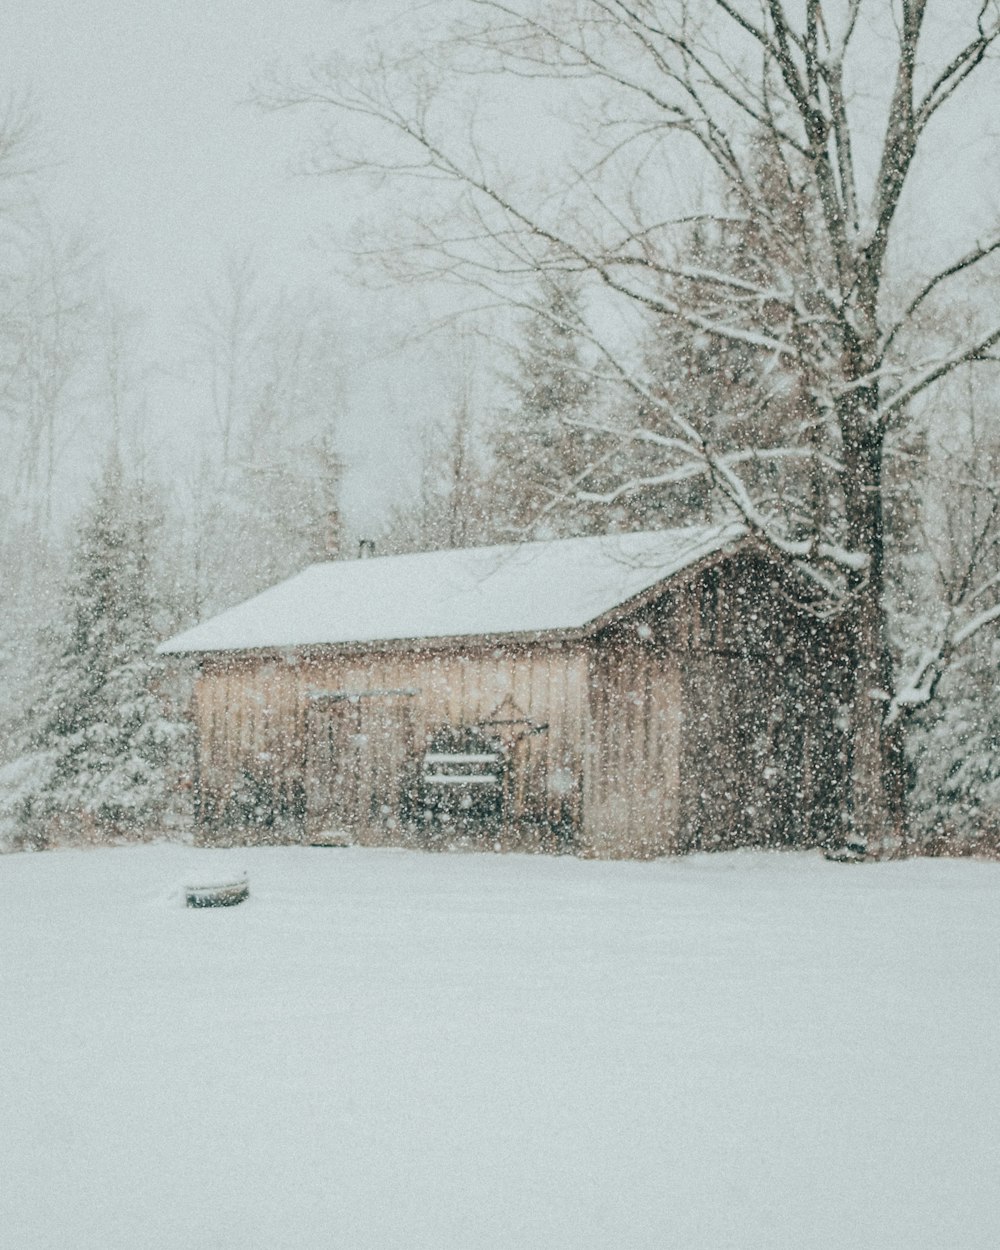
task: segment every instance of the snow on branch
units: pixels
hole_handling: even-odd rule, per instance
[[[972,249],[949,266],[941,270],[928,280],[912,299],[903,313],[884,337],[879,356],[884,357],[902,330],[939,285],[951,278],[973,267],[1000,249],[1000,234],[986,243],[979,243]]]
[[[662,473],[629,479],[607,492],[578,491],[576,498],[582,502],[611,504],[640,490],[681,482],[699,476],[711,474],[714,465],[732,466],[753,462],[772,462],[784,460],[820,461],[840,472],[844,467],[833,459],[811,449],[783,447],[782,448],[750,449],[720,454],[713,458],[701,453]],[[843,567],[860,570],[866,566],[859,553],[852,553],[828,544],[819,544],[815,549],[818,555]],[[624,437],[637,442],[647,442],[691,455],[689,444],[646,430],[627,431]],[[605,433],[621,434],[610,427],[576,420],[572,425]],[[803,547],[796,555],[806,554]]]
[[[971,638],[981,630],[1000,618],[1000,605],[995,605],[991,608],[983,611],[972,618],[952,636],[952,649],[960,646]]]
[[[671,439],[647,430],[625,431],[615,427],[588,425],[607,433],[661,444],[688,457],[687,461],[648,478],[634,478],[603,495],[577,495],[592,502],[610,503],[635,490],[682,481],[704,472],[741,516],[749,531],[780,555],[790,560],[829,597],[840,598],[842,593],[816,565],[832,566],[841,573],[862,574],[870,564],[867,554],[815,539],[791,540],[784,537],[765,513],[755,504],[747,487],[736,471],[740,465],[765,460],[816,458],[817,453],[809,449],[786,447],[723,453],[713,452],[703,435],[662,397],[649,392],[603,345],[597,344],[608,362],[622,381],[645,402],[665,413],[681,434],[681,439]],[[820,456],[823,461],[839,469],[839,463]]]
[[[1000,328],[996,328],[979,340],[935,361],[926,362],[914,378],[891,395],[879,409],[877,416],[880,427],[886,428],[894,416],[905,408],[910,402],[931,385],[963,365],[988,359],[991,349],[1000,343]]]
[[[956,629],[943,631],[936,646],[926,649],[917,664],[904,681],[890,703],[885,722],[889,726],[904,713],[929,703],[955,652],[984,629],[1000,619],[1000,603],[976,614]]]

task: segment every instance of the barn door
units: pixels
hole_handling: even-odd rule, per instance
[[[380,826],[391,827],[402,819],[413,766],[413,721],[411,692],[335,693],[310,699],[307,714],[306,792],[309,830],[356,833],[361,829]]]
[[[803,744],[805,737],[802,704],[797,700],[794,665],[788,664],[778,680],[756,660],[748,658],[690,657],[685,668],[684,734],[681,766],[684,839],[690,849],[749,845],[768,846],[800,842],[808,819],[802,777]]]

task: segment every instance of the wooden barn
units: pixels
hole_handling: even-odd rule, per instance
[[[594,855],[643,857],[715,846],[823,843],[834,831],[835,791],[846,764],[836,713],[844,662],[824,626],[798,605],[787,576],[736,527],[729,525],[321,563],[161,645],[161,653],[193,656],[199,664],[193,707],[198,739],[198,820],[204,840],[323,840],[438,845],[458,839],[498,846],[564,849]]]

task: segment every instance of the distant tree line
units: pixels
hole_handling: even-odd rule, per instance
[[[0,592],[0,848],[129,838],[190,827],[192,745],[187,727],[189,677],[158,662],[154,646],[169,634],[341,549],[341,461],[337,446],[340,391],[337,319],[328,301],[313,292],[265,290],[248,258],[233,259],[190,317],[185,358],[149,361],[139,316],[118,306],[109,294],[94,245],[69,235],[47,216],[35,152],[37,125],[26,109],[12,108],[0,122]],[[153,368],[177,373],[208,419],[202,430],[183,419],[166,432],[151,425],[146,398],[149,373]],[[194,444],[165,456],[159,442]]]

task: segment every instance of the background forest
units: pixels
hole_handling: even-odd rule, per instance
[[[403,480],[368,463],[371,491],[385,506],[360,518],[343,491],[357,449],[358,401],[344,386],[344,338],[353,313],[340,284],[264,282],[251,255],[232,257],[190,311],[185,342],[149,345],[141,310],[117,303],[97,239],[64,227],[48,205],[35,117],[12,105],[0,133],[0,411],[3,424],[0,835],[12,846],[140,834],[187,821],[192,767],[184,674],[163,669],[152,655],[157,640],[320,559],[353,557],[362,536],[386,553],[737,519],[809,576],[837,611],[869,629],[864,603],[873,595],[885,641],[849,715],[876,709],[888,775],[908,793],[912,836],[929,849],[994,846],[1000,817],[1000,714],[994,692],[1000,576],[1000,434],[997,427],[995,221],[941,264],[875,245],[859,200],[883,204],[885,237],[929,123],[972,81],[987,100],[998,17],[990,4],[969,6],[953,49],[925,39],[925,5],[902,2],[891,51],[895,86],[884,101],[851,112],[836,70],[857,44],[858,4],[806,5],[802,23],[774,4],[758,27],[741,7],[719,3],[675,7],[686,19],[673,28],[663,7],[579,2],[548,5],[441,5],[458,24],[410,36],[436,51],[418,82],[408,56],[323,64],[260,94],[264,105],[362,117],[363,158],[317,140],[310,156],[319,175],[373,175],[376,187],[431,170],[435,199],[392,225],[374,212],[357,251],[365,272],[409,292],[418,280],[462,279],[466,296],[406,332],[451,360],[437,379],[433,414],[397,424],[411,472]],[[496,191],[510,140],[453,127],[464,100],[513,74],[573,86],[572,114],[593,165],[567,165],[558,194],[523,177]],[[648,173],[680,130],[708,162],[664,227]],[[878,417],[878,579],[861,544],[872,439],[852,445],[860,395]],[[199,415],[178,414],[174,447],[150,434],[150,393],[181,376]],[[850,170],[851,142],[885,145],[868,181]],[[392,412],[366,411],[361,422],[393,424],[411,400],[402,374]],[[846,377],[844,335],[854,335],[860,364]],[[626,194],[607,199],[604,178]]]

